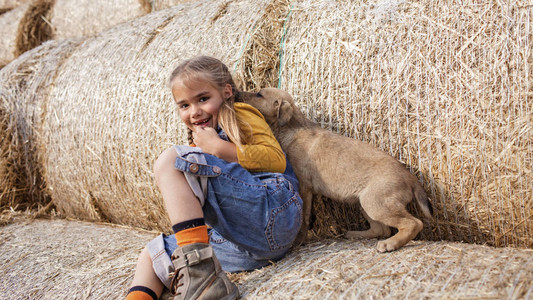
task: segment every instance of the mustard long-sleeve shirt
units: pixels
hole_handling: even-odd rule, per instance
[[[235,102],[234,105],[235,111],[239,118],[245,121],[250,125],[254,139],[253,144],[248,145],[244,145],[242,150],[237,147],[237,155],[239,164],[246,169],[253,172],[271,172],[284,173],[286,166],[286,159],[281,147],[261,113],[255,108],[247,103]]]

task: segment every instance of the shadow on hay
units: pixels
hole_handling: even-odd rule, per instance
[[[3,136],[2,146],[8,146],[2,149],[5,154],[6,167],[3,175],[9,180],[5,193],[0,200],[1,210],[10,209],[23,210],[40,208],[49,204],[51,200],[49,196],[44,192],[46,186],[41,163],[38,153],[37,146],[30,133],[33,131],[33,127],[23,115],[20,109],[20,103],[15,103],[15,109],[11,114],[9,121],[4,132],[9,136]]]
[[[494,237],[485,230],[479,226],[466,214],[453,208],[459,207],[459,203],[451,203],[452,199],[450,191],[442,187],[435,179],[416,171],[417,177],[423,176],[428,181],[423,185],[433,207],[433,220],[428,220],[423,214],[414,200],[409,203],[407,207],[408,211],[416,217],[423,221],[424,225],[423,229],[415,239],[421,240],[440,241],[438,240],[455,241],[482,244],[482,243],[493,244]],[[313,196],[311,231],[317,237],[323,238],[343,236],[346,231],[351,230],[365,230],[370,227],[367,221],[361,212],[361,208],[358,202],[353,204],[340,202],[324,197]],[[392,228],[392,235],[398,231],[394,228]],[[442,207],[441,202],[445,202],[447,207]],[[435,199],[444,199],[444,201],[435,201]]]
[[[450,241],[458,241],[471,243],[495,245],[495,236],[470,217],[464,209],[464,205],[456,201],[449,187],[434,177],[415,168],[416,163],[406,164],[400,160],[402,164],[421,181],[433,208],[433,220],[428,220],[424,215],[414,200],[408,204],[407,209],[412,215],[423,221],[425,228],[417,235],[416,239],[435,241],[443,240]],[[356,231],[367,230],[370,226],[361,212],[359,203],[352,204],[335,201],[327,198],[314,196],[312,209],[313,215],[311,220],[313,226],[311,230],[316,237],[336,237],[343,236],[346,231]],[[322,127],[334,132],[370,143],[398,159],[398,153],[392,153],[376,145],[377,141],[372,142],[368,135],[374,134],[362,128],[359,132],[348,132],[345,123],[336,121],[335,116],[331,116],[313,108],[308,108],[307,114],[309,118]],[[392,234],[397,233],[396,229],[392,227]],[[386,139],[375,136],[374,140]]]
[[[3,155],[2,162],[6,164],[4,172],[7,174],[9,186],[2,186],[2,191],[9,190],[9,198],[1,198],[0,205],[2,209],[31,210],[39,209],[39,213],[43,213],[52,206],[51,198],[48,193],[44,163],[44,157],[46,150],[43,145],[43,121],[46,117],[48,100],[48,92],[57,72],[59,64],[78,42],[71,41],[63,41],[61,42],[50,42],[25,53],[2,69],[0,73],[3,82],[0,88],[0,97],[3,102],[3,111],[0,112],[4,118],[2,122],[5,128],[0,146]]]

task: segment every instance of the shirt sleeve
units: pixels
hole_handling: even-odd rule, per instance
[[[253,144],[243,145],[242,149],[237,148],[237,156],[239,164],[249,171],[258,172],[271,172],[284,173],[286,166],[286,161],[285,156],[280,145],[276,139],[261,113],[256,109],[250,105],[239,102],[235,104],[235,110],[238,117],[247,122],[251,127],[253,138]]]

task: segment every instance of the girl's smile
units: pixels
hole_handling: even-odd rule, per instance
[[[188,128],[195,132],[200,127],[210,127],[216,129],[218,125],[218,116],[219,108],[226,99],[232,96],[232,90],[229,84],[221,91],[205,81],[197,80],[190,80],[186,81],[176,78],[172,83],[172,94],[178,106],[180,117]]]

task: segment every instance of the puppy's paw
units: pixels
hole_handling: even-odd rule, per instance
[[[377,246],[377,250],[382,253],[386,252],[390,252],[398,249],[399,247],[395,241],[391,241],[390,239],[386,239],[388,240],[378,241]]]
[[[301,229],[299,233],[297,235],[292,245],[295,246],[300,246],[304,244],[307,240],[308,231],[303,229]]]

